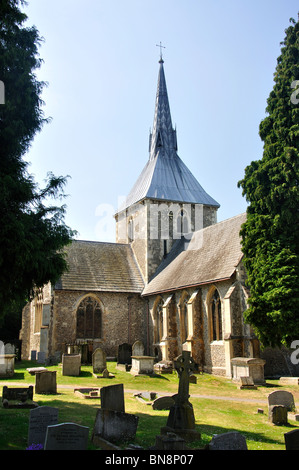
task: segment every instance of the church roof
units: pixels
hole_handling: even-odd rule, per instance
[[[208,195],[196,179],[177,154],[177,143],[176,130],[173,129],[167,90],[163,62],[161,58],[158,81],[153,128],[152,134],[150,136],[149,155],[149,159],[123,205],[118,211],[119,212],[134,204],[146,198],[176,202],[204,204],[219,207],[218,202]]]
[[[240,234],[241,225],[246,221],[246,213],[234,217],[210,226],[193,233],[191,240],[181,239],[176,242],[168,255],[162,262],[154,276],[150,281],[143,291],[142,295],[150,295],[219,281],[231,278],[243,256],[241,249]]]
[[[114,292],[141,293],[144,286],[143,280],[132,251],[130,245],[112,243],[84,241],[74,240],[66,249],[67,255],[68,271],[63,274],[55,287],[56,290],[102,291]]]

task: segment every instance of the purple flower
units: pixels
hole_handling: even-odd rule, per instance
[[[25,449],[27,450],[43,450],[43,445],[41,444],[32,444],[27,448]]]

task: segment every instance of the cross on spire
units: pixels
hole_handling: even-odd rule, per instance
[[[160,40],[160,44],[155,45],[158,47],[160,47],[160,61],[163,61],[162,54],[162,48],[166,48],[164,45],[163,47],[161,42]]]

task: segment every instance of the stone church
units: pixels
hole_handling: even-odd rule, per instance
[[[246,308],[248,293],[245,284],[246,274],[243,266],[239,232],[247,214],[242,214],[217,224],[217,212],[219,205],[203,188],[178,156],[177,136],[172,124],[164,70],[164,62],[161,56],[160,63],[153,126],[149,141],[149,159],[125,201],[115,214],[116,226],[116,243],[74,240],[66,249],[69,268],[55,285],[47,285],[37,293],[36,298],[24,308],[20,336],[22,343],[22,359],[30,359],[32,350],[43,354],[47,358],[61,358],[61,354],[78,346],[88,361],[94,348],[101,347],[109,357],[116,357],[119,345],[141,340],[145,347],[145,354],[155,357],[156,362],[167,363],[179,355],[182,350],[189,350],[201,371],[231,377],[231,357],[257,357],[259,353],[257,341],[249,325],[244,324],[243,313]]]

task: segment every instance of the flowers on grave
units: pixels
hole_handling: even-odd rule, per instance
[[[43,450],[43,445],[41,444],[32,444],[27,448],[25,449],[27,450]]]

